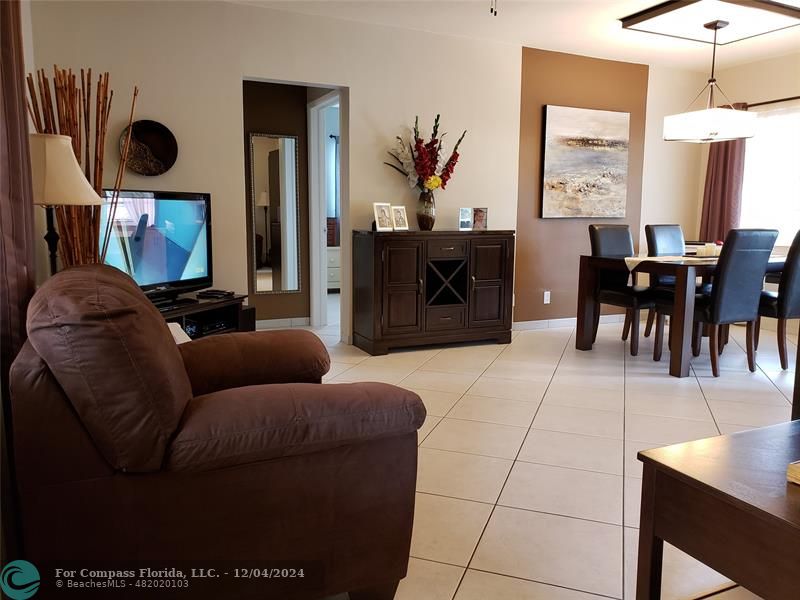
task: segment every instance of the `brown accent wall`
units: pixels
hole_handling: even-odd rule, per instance
[[[308,317],[310,312],[309,275],[309,211],[308,188],[307,92],[306,86],[301,86],[243,81],[243,117],[248,249],[247,253],[249,301],[251,306],[255,306],[257,319],[275,319],[295,317]],[[299,254],[300,276],[300,293],[268,293],[254,294],[253,265],[254,230],[253,225],[253,200],[251,196],[251,176],[249,138],[250,133],[296,136],[298,140],[298,180],[300,243]]]
[[[579,255],[589,253],[588,225],[595,222],[626,223],[631,227],[637,249],[641,212],[642,175],[648,66],[586,57],[523,47],[522,63],[519,172],[514,321],[523,321],[573,317],[576,313]],[[541,219],[541,193],[543,122],[543,107],[547,104],[630,112],[629,164],[626,215],[625,219]],[[543,291],[551,289],[551,305],[543,304]]]

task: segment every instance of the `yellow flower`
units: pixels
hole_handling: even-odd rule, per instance
[[[433,175],[426,179],[424,183],[424,188],[427,190],[432,191],[441,187],[442,181],[440,177],[436,175]]]

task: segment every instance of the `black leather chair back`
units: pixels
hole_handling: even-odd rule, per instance
[[[592,256],[616,258],[630,257],[634,255],[633,240],[629,225],[612,225],[602,224],[598,225],[592,224],[589,228],[589,232]],[[599,289],[605,289],[626,287],[628,282],[628,273],[621,271],[600,271],[599,276]]]
[[[676,224],[658,224],[654,225],[645,225],[645,232],[648,249],[648,256],[682,256],[685,252],[685,240],[681,226]],[[650,285],[655,286],[674,286],[675,282],[675,276],[659,276],[651,273],[650,278]]]
[[[776,230],[746,229],[736,229],[730,231],[723,246],[713,284],[711,312],[712,322],[719,324],[725,324],[756,320],[760,297],[767,264],[778,234]]]
[[[778,313],[779,318],[796,318],[800,317],[800,231],[798,231],[789,250],[779,284]]]
[[[685,252],[685,242],[683,233],[680,225],[674,224],[658,224],[654,225],[646,225],[645,230],[646,239],[648,247],[648,256],[682,256]]]

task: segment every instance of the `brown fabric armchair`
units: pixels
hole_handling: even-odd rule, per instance
[[[240,590],[235,580],[213,593],[195,585],[184,597],[233,598],[316,598],[347,591],[353,599],[392,598],[398,581],[406,574],[414,508],[417,432],[426,414],[419,396],[400,388],[378,383],[318,385],[330,366],[326,349],[316,336],[306,331],[257,332],[216,336],[176,346],[161,316],[130,278],[113,268],[95,265],[67,270],[50,279],[35,295],[28,312],[29,340],[13,365],[11,377],[13,436],[22,518],[25,557],[36,564],[127,561],[129,569],[143,560],[211,567],[301,562],[319,577],[313,585],[276,587],[270,582]]]

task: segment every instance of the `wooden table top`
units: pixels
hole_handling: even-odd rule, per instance
[[[769,518],[774,518],[800,531],[800,486],[786,481],[786,471],[789,463],[800,459],[800,420],[772,426],[639,452],[639,460],[688,483],[703,488],[708,492],[750,512],[762,511]]]

